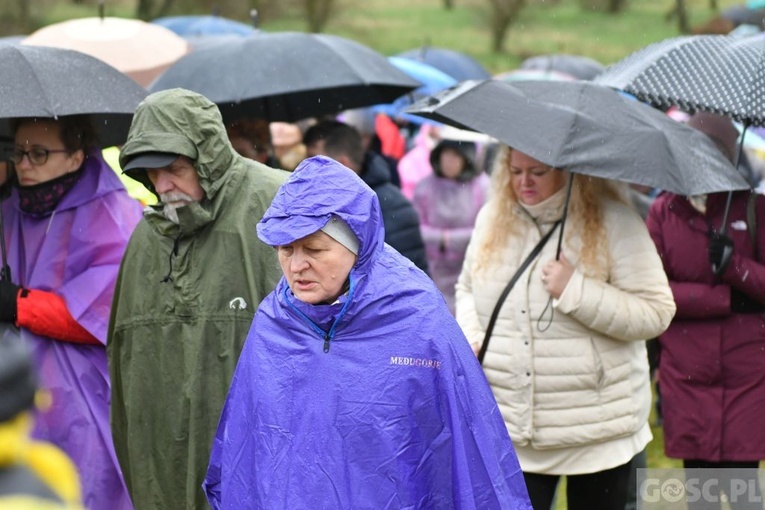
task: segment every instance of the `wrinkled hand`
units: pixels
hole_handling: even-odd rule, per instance
[[[17,312],[17,297],[20,287],[8,281],[0,280],[0,322],[6,322],[15,323]]]
[[[550,260],[542,267],[542,282],[545,289],[553,298],[558,299],[565,288],[574,272],[575,268],[561,251],[559,260]]]
[[[710,235],[708,252],[709,256],[709,260],[712,266],[713,273],[718,276],[723,274],[729,265],[733,251],[734,244],[732,240],[724,234],[716,233],[711,233]]]

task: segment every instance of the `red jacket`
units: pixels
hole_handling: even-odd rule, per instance
[[[671,325],[660,338],[660,373],[666,454],[674,458],[714,461],[753,461],[765,459],[765,305],[765,196],[755,196],[755,247],[748,229],[747,208],[750,192],[735,192],[728,218],[727,234],[734,242],[733,260],[720,278],[713,275],[708,257],[709,225],[719,230],[728,193],[709,194],[705,216],[693,208],[686,198],[668,193],[660,195],[651,207],[647,220],[648,228],[663,262],[677,306],[677,312]],[[746,298],[749,311],[745,313],[731,312],[731,290],[735,301]]]

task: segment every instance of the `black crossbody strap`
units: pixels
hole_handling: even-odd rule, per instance
[[[484,339],[478,354],[478,360],[482,365],[495,324],[502,306],[509,293],[521,275],[539,254],[561,222],[559,219],[538,243],[516,271],[503,291],[498,299],[491,316],[485,334]]]

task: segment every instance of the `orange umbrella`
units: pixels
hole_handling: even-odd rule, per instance
[[[190,51],[190,46],[184,39],[168,29],[158,25],[135,19],[108,17],[90,17],[70,20],[46,26],[34,32],[20,43],[25,45],[48,46],[76,50],[93,56],[109,64],[130,77],[145,88],[167,68],[181,57]]]

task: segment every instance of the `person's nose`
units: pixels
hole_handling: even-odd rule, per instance
[[[170,192],[175,188],[174,184],[168,172],[162,169],[153,169],[148,171],[148,176],[157,193],[161,194]]]
[[[30,158],[28,153],[24,153],[22,157],[20,162],[14,164],[16,169],[27,170],[33,166],[31,163]]]
[[[301,249],[295,249],[290,260],[290,269],[293,274],[297,274],[305,270],[308,266],[307,258]]]
[[[524,172],[520,175],[522,175],[522,181],[523,187],[528,188],[533,187],[533,178],[531,173],[529,172]]]

